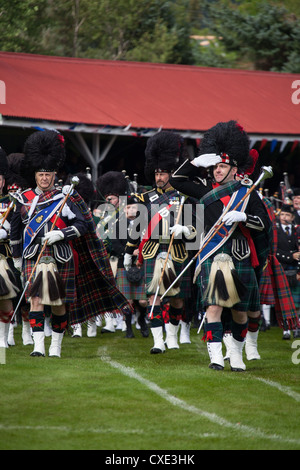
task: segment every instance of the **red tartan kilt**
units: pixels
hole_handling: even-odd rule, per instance
[[[271,305],[275,305],[275,298],[271,280],[269,273],[268,268],[266,268],[263,273],[261,278],[259,287],[260,293],[260,303],[262,304]]]
[[[68,263],[62,263],[56,262],[57,268],[60,276],[65,287],[66,295],[67,296],[63,299],[63,303],[74,303],[77,298],[76,292],[75,277],[75,270],[73,257]],[[25,284],[28,280],[38,257],[38,252],[35,257],[31,259],[24,259],[24,282]],[[47,245],[43,253],[43,256],[53,256],[53,248]],[[25,296],[27,303],[30,300],[28,299],[31,286],[35,278],[35,274],[34,274],[26,291]]]

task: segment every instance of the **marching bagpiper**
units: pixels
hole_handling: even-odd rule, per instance
[[[118,288],[132,304],[137,314],[137,321],[143,336],[147,337],[149,333],[146,321],[146,297],[143,279],[139,270],[135,270],[125,271],[123,262],[125,246],[127,242],[128,232],[137,212],[137,205],[138,201],[133,193],[138,189],[137,181],[130,181],[125,172],[109,171],[98,178],[97,183],[98,192],[103,196],[107,204],[101,212],[102,216],[97,225],[97,233],[104,238],[107,248]],[[130,338],[134,337],[131,324],[132,320],[128,314],[125,319],[126,327],[126,337]],[[115,328],[112,320],[108,319],[102,331],[114,332]]]
[[[203,306],[206,310],[205,338],[210,359],[210,368],[221,370],[225,367],[222,351],[223,330],[221,320],[223,307],[232,308],[232,340],[230,356],[231,370],[242,371],[246,368],[242,358],[243,349],[248,323],[247,312],[252,311],[254,316],[260,314],[259,290],[255,271],[264,265],[269,251],[270,221],[266,210],[258,194],[254,190],[247,196],[249,188],[234,179],[236,172],[248,166],[249,148],[249,139],[242,127],[235,121],[219,122],[205,133],[200,145],[199,154],[192,162],[186,162],[176,170],[170,181],[175,188],[198,199],[204,206],[205,228],[204,248],[199,256],[198,265],[195,272],[197,276],[196,281],[200,289]],[[192,180],[196,171],[196,167],[213,168],[213,179],[199,180],[196,185]]]
[[[10,323],[14,313],[13,306],[13,302],[19,291],[20,283],[14,273],[14,269],[9,242],[10,225],[9,220],[12,203],[8,195],[3,195],[3,191],[8,173],[8,164],[6,152],[0,147],[0,348],[8,348],[8,336]]]
[[[20,192],[28,187],[28,183],[24,177],[19,173],[24,160],[24,153],[12,153],[7,156],[8,166],[8,171],[6,179],[6,185],[7,191],[10,195],[18,191]],[[22,339],[23,345],[32,345],[33,342],[29,320],[28,316],[29,312],[29,306],[24,299],[20,307],[22,327]],[[14,334],[14,327],[17,322],[15,317],[13,324],[12,322],[10,325],[8,340],[9,346],[15,345]],[[21,285],[20,272],[16,270],[14,272],[20,290],[19,295],[21,295]],[[18,296],[13,301],[14,306],[17,306],[18,302]]]
[[[56,172],[63,166],[65,159],[65,146],[63,136],[54,130],[36,131],[27,138],[24,148],[24,173],[32,180],[33,186],[15,197],[16,205],[11,221],[11,244],[15,267],[22,271],[25,285],[24,290],[25,298],[30,304],[29,318],[33,333],[34,345],[32,356],[45,356],[44,332],[45,306],[50,305],[52,312],[52,338],[48,356],[60,357],[62,340],[68,323],[75,324],[84,322],[93,317],[109,312],[132,311],[126,300],[117,289],[112,274],[105,248],[96,235],[91,212],[79,194],[70,186],[55,189]]]
[[[170,178],[173,171],[187,156],[183,140],[181,136],[175,132],[161,131],[148,139],[145,154],[146,159],[145,168],[145,174],[149,182],[154,183],[153,189],[137,196],[146,209],[145,217],[146,221],[144,225],[145,231],[141,241],[137,236],[141,231],[134,228],[130,231],[132,235],[127,244],[124,260],[124,269],[129,269],[133,263],[133,252],[139,247],[138,259],[136,264],[144,269],[146,290],[149,301],[148,310],[151,331],[154,341],[154,345],[150,352],[156,354],[165,352],[163,312],[160,297],[170,283],[187,263],[189,254],[185,244],[195,239],[196,232],[194,215],[191,211],[190,225],[184,225],[184,212],[189,205],[191,209],[195,202],[182,196],[170,185]],[[170,291],[168,297],[170,304],[166,343],[169,349],[178,349],[178,333],[180,319],[184,318],[185,299],[191,299],[191,273],[187,271],[180,284]],[[182,325],[188,329],[187,320]],[[140,219],[136,219],[139,224]]]
[[[116,279],[118,265],[120,265],[119,256],[123,249],[122,244],[119,239],[119,235],[118,231],[120,220],[125,220],[125,196],[127,193],[127,185],[124,173],[119,171],[109,171],[98,177],[96,184],[98,194],[103,198],[103,203],[94,210],[94,217],[96,224],[96,232],[99,238],[102,239],[107,251],[113,274]],[[115,333],[115,320],[117,321],[117,325],[123,321],[119,316],[115,319],[109,315],[105,319],[105,324],[100,333]],[[126,317],[129,325],[130,319]]]

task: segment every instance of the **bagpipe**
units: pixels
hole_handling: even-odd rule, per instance
[[[293,203],[294,190],[292,188],[290,184],[287,172],[283,172],[283,181],[280,181],[279,187],[279,191],[275,191],[271,197],[269,194],[269,190],[262,187],[260,187],[259,191],[261,195],[267,198],[272,204],[276,218],[280,214],[282,206],[287,205],[292,205]]]
[[[139,191],[138,177],[137,173],[134,173],[133,175],[133,179],[131,180],[129,176],[129,175],[126,174],[126,170],[122,170],[122,172],[126,180],[127,186],[127,195],[132,195],[138,193]]]

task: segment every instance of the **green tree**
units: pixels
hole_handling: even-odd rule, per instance
[[[47,9],[47,0],[1,0],[0,7],[0,50],[5,51],[35,53],[43,53],[40,42],[45,24],[45,9]]]
[[[199,65],[213,67],[232,67],[279,71],[295,73],[300,71],[300,9],[299,0],[250,0],[61,0],[0,0],[0,46],[2,51],[22,52],[73,57]],[[204,48],[192,37],[199,34],[214,35],[214,40]]]
[[[62,1],[46,0],[26,0],[22,2],[11,2],[21,5],[14,26],[14,31],[20,30],[20,35],[14,34],[6,35],[5,27],[2,28],[4,40],[2,50],[42,53],[52,55],[117,60],[133,60],[175,63],[193,63],[192,51],[190,41],[189,6],[191,0],[175,0],[171,1],[151,0],[66,0]],[[6,0],[9,10],[6,22],[10,22],[13,15],[13,6]],[[27,42],[20,40],[25,31]],[[29,31],[27,23],[32,25]]]
[[[153,32],[145,32],[137,42],[136,46],[129,50],[126,54],[126,60],[143,62],[162,63],[172,63],[173,52],[178,40],[176,34],[168,32],[166,25],[160,20],[155,24]]]
[[[264,1],[255,2],[259,11],[249,13],[245,7],[248,2],[206,2],[207,12],[207,19],[210,28],[221,40],[227,52],[238,52],[237,59],[239,64],[251,62],[255,69],[265,70],[299,72],[299,44],[300,26],[299,19],[285,8],[281,6]]]
[[[81,0],[83,8],[87,17],[81,29],[80,38],[80,56],[86,56],[104,59],[125,60],[153,61],[175,63],[187,63],[192,62],[190,39],[190,28],[187,19],[189,0],[182,0],[170,2],[155,0],[101,0],[101,2],[90,2],[86,0]]]
[[[209,67],[230,68],[235,68],[237,65],[237,53],[234,51],[227,51],[224,45],[221,40],[217,37],[211,40],[206,40],[207,45],[199,45],[200,41],[197,37],[199,35],[195,35],[193,47],[193,54],[194,60],[196,65],[201,66]],[[206,29],[200,31],[200,36],[204,38],[211,36]]]

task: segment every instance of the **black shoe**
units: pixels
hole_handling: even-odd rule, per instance
[[[245,369],[233,367],[231,367],[231,371],[238,372],[245,372]]]
[[[160,354],[166,352],[158,348],[153,348],[150,350],[150,354]]]
[[[224,367],[219,364],[214,363],[210,363],[212,364],[209,364],[209,368],[216,370],[224,370]]]
[[[34,352],[30,353],[30,356],[35,357],[45,357],[45,354],[40,353],[42,352],[36,351],[32,351]]]
[[[130,331],[127,330],[126,333],[125,338],[135,338],[135,337],[132,330]]]
[[[263,332],[264,332],[270,329],[270,324],[266,323],[265,319],[264,318],[263,316],[262,320],[259,330]]]
[[[291,336],[289,331],[283,331],[283,334],[282,339],[285,340],[290,340]]]
[[[144,337],[148,337],[149,335],[149,330],[146,322],[145,320],[140,322],[138,322],[140,326],[142,336]]]
[[[104,326],[101,330],[102,335],[104,333],[113,333],[115,332],[107,329],[105,329],[105,328]]]
[[[142,329],[141,327],[141,332],[142,336],[146,338],[149,337],[149,331],[147,327],[146,325],[146,327]]]
[[[133,333],[132,326],[132,314],[129,314],[125,316],[126,329],[126,333],[125,338],[133,338],[135,337]]]
[[[138,317],[138,324],[140,327],[142,336],[144,337],[148,337],[149,335],[149,331],[146,320],[144,312],[140,312],[140,314]]]

